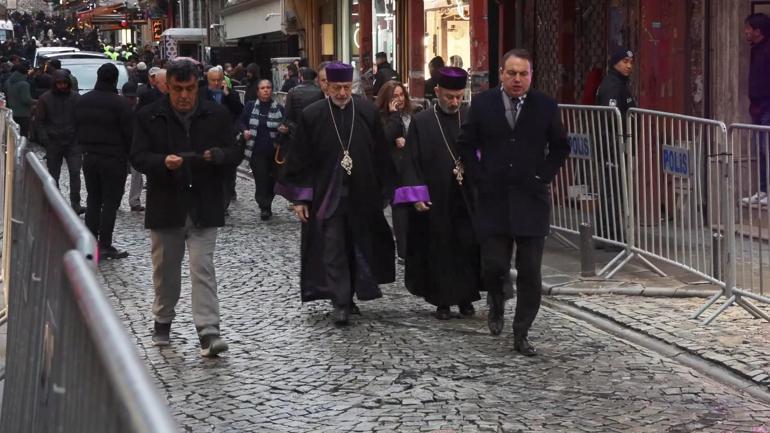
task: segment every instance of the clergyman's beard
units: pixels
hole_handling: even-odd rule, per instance
[[[439,100],[439,105],[442,110],[443,111],[447,114],[455,114],[459,110],[459,106],[455,107],[449,107],[449,105]]]
[[[334,104],[340,108],[345,108],[345,106],[349,103],[352,98],[347,98],[344,102],[340,102],[340,101],[333,97],[330,97],[331,100],[333,104]]]

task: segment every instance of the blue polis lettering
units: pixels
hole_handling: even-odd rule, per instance
[[[684,148],[670,146],[664,145],[663,147],[662,160],[663,170],[667,173],[677,176],[681,176],[686,177],[690,175],[690,155],[688,150]]]
[[[569,134],[568,139],[571,149],[570,156],[574,158],[585,159],[590,159],[591,155],[590,140],[587,135],[579,134]]]

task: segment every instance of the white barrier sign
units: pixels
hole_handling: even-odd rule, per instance
[[[664,145],[662,155],[662,166],[665,173],[680,177],[688,177],[691,175],[692,163],[691,152],[686,148]]]
[[[591,145],[589,136],[585,134],[570,133],[568,136],[568,140],[571,149],[570,153],[570,157],[574,158],[590,160],[591,158]]]

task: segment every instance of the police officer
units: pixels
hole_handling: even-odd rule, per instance
[[[621,242],[625,242],[623,203],[620,160],[620,147],[622,143],[608,137],[605,141],[607,148],[599,150],[603,155],[602,161],[604,181],[599,183],[602,189],[602,203],[600,211],[600,225],[597,229],[597,235]],[[623,119],[625,120],[628,109],[637,107],[629,86],[629,79],[633,71],[634,63],[634,55],[632,51],[626,48],[619,48],[610,56],[608,72],[602,81],[596,95],[596,105],[615,107],[620,111]],[[611,251],[618,251],[622,248],[598,243],[597,248],[604,248]],[[625,121],[620,129],[625,128]]]

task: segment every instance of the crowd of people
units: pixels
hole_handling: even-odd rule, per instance
[[[436,307],[435,317],[443,321],[459,316],[473,316],[482,292],[487,292],[489,331],[496,336],[503,331],[505,301],[514,295],[508,267],[515,257],[517,302],[513,323],[514,349],[528,357],[537,354],[527,335],[540,306],[540,267],[549,221],[548,186],[570,152],[554,99],[532,88],[532,59],[525,50],[512,50],[503,57],[499,87],[475,96],[473,105],[464,103],[469,74],[459,66],[446,66],[440,56],[431,60],[425,91],[429,104],[416,104],[384,53],[378,53],[372,70],[359,73],[343,62],[325,62],[312,69],[303,60],[290,65],[281,90],[287,94],[282,104],[275,98],[272,80],[262,79],[257,64],[210,66],[188,59],[163,61],[154,47],[99,46],[110,58],[125,60],[131,79],[118,90],[118,68],[109,62],[99,67],[95,89],[79,96],[76,79],[54,59],[33,72],[21,54],[13,51],[0,71],[0,84],[23,132],[44,147],[49,171],[58,182],[63,162],[69,170],[71,205],[97,239],[103,261],[128,257],[113,241],[114,226],[129,172],[131,176],[128,201],[132,212],[144,212],[150,240],[155,297],[153,343],[168,346],[181,290],[181,267],[185,252],[189,253],[193,318],[204,356],[214,356],[229,348],[221,334],[214,260],[217,229],[225,224],[229,204],[236,199],[236,167],[245,159],[253,173],[255,199],[262,222],[272,219],[275,195],[284,196],[302,225],[300,291],[302,301],[330,300],[333,324],[343,326],[362,311],[356,302],[381,298],[380,285],[395,281],[395,264],[403,264],[406,289]],[[80,170],[85,178],[86,206],[81,205]],[[385,206],[392,208],[392,227],[386,222]],[[632,63],[631,52],[613,60]],[[146,176],[146,203],[140,202]]]

